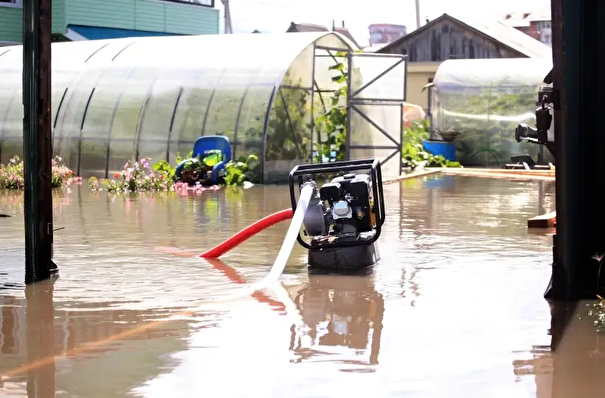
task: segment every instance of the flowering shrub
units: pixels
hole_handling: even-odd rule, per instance
[[[7,165],[0,165],[0,188],[7,189],[24,189],[24,166],[23,161],[20,161],[19,157],[15,156],[9,161]],[[51,184],[53,188],[61,187],[64,183],[68,184],[77,180],[73,171],[61,163],[63,158],[56,156],[52,161],[52,167]]]
[[[200,181],[191,184],[181,181],[175,181],[175,168],[165,161],[160,161],[150,167],[150,158],[143,158],[138,161],[127,161],[122,171],[114,174],[113,179],[99,179],[93,176],[89,180],[89,186],[94,191],[106,190],[111,193],[157,191],[172,191],[182,195],[188,195],[190,191],[199,194],[206,190],[217,190],[219,186],[204,187]],[[252,185],[248,182],[253,167],[257,160],[257,156],[252,155],[229,162],[226,166],[225,185],[236,186],[248,184]],[[183,160],[178,154],[177,159],[177,165]]]
[[[89,178],[89,184],[92,190],[106,190],[110,192],[126,192],[149,191],[165,191],[173,189],[174,182],[169,172],[161,170],[153,170],[150,166],[148,158],[143,158],[136,162],[127,161],[122,172],[114,174],[113,179],[103,179],[99,180],[95,177]]]

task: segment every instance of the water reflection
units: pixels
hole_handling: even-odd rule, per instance
[[[55,397],[55,391],[54,328],[54,314],[53,299],[54,279],[28,286],[25,290],[26,300],[26,323],[27,359],[30,366],[27,373],[27,394],[29,398],[40,398]]]
[[[0,393],[15,396],[25,395],[30,398],[41,398],[54,397],[55,393],[54,326],[53,292],[55,278],[29,286],[25,290],[25,312],[21,311],[22,299],[12,296],[2,296],[2,312],[0,332],[0,357],[2,361],[0,368]]]
[[[57,395],[96,397],[115,397],[122,396],[133,387],[169,364],[164,355],[183,348],[182,338],[188,336],[188,330],[195,329],[191,322],[177,320],[170,322],[156,322],[157,318],[167,316],[157,311],[115,310],[111,311],[98,311],[95,305],[74,302],[57,305],[53,303],[55,280],[49,280],[25,287],[24,296],[6,295],[0,297],[2,316],[0,320],[0,396],[26,396],[30,398],[51,397]]]
[[[566,303],[551,303],[552,320],[553,368],[552,398],[572,398],[576,397],[589,398],[603,397],[605,389],[605,336],[596,332],[595,318],[590,315],[593,308],[594,302]]]
[[[533,182],[515,182],[444,176],[407,181],[385,187],[388,215],[379,244],[382,258],[371,275],[338,276],[307,274],[305,252],[296,246],[282,279],[286,293],[271,289],[169,322],[157,322],[231,293],[237,284],[257,281],[267,275],[289,223],[272,226],[217,261],[205,262],[188,255],[211,247],[260,218],[290,205],[286,187],[265,186],[244,190],[205,191],[202,195],[179,196],[171,194],[111,195],[104,192],[92,193],[84,185],[57,193],[56,225],[66,227],[55,235],[55,252],[62,276],[54,285],[53,343],[43,347],[28,338],[28,326],[42,330],[44,324],[27,317],[28,297],[23,286],[23,224],[18,193],[0,193],[0,210],[10,208],[12,217],[0,220],[0,374],[4,374],[0,395],[27,395],[28,371],[38,371],[32,379],[43,381],[44,366],[26,368],[31,359],[47,357],[52,346],[56,395],[67,397],[120,397],[137,394],[147,397],[243,396],[284,397],[366,396],[379,397],[435,397],[498,396],[550,398],[548,375],[549,312],[541,294],[550,274],[551,244],[549,237],[527,234],[526,219],[535,216],[541,203],[546,212],[554,206],[554,195],[548,186]],[[176,246],[187,256],[176,256],[156,249],[161,246]],[[552,359],[555,375],[558,364]]]
[[[305,325],[304,329],[293,327],[290,348],[297,355],[293,362],[313,361],[316,356],[322,357],[333,353],[332,361],[349,365],[377,365],[384,312],[384,301],[382,295],[375,290],[373,275],[323,275],[318,273],[310,274],[308,284],[298,292],[294,301]],[[345,353],[344,358],[338,359],[339,351],[331,351],[331,348],[343,348],[353,349],[358,357],[352,359]],[[349,371],[363,371],[359,369],[349,369]]]

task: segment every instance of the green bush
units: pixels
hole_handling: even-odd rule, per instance
[[[429,139],[429,124],[428,120],[419,120],[411,123],[409,127],[404,127],[403,136],[403,140],[404,144],[402,150],[403,162],[413,169],[419,166],[430,167],[461,167],[460,162],[446,160],[443,156],[439,155],[436,156],[426,151],[423,146],[423,141]]]

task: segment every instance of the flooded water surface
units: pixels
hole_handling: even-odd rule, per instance
[[[258,281],[267,275],[289,226],[287,222],[264,231],[215,262],[193,257],[267,214],[289,207],[288,188],[271,186],[211,191],[185,197],[167,194],[129,196],[90,192],[86,184],[56,192],[55,204],[55,259],[60,268],[60,278],[25,289],[23,285],[23,210],[21,193],[0,192],[0,212],[14,216],[0,219],[0,313],[0,396],[59,397],[434,397],[566,397],[564,385],[582,382],[587,373],[556,370],[557,358],[551,352],[551,334],[559,333],[543,294],[550,276],[552,239],[548,232],[528,232],[525,220],[554,208],[554,184],[539,182],[514,182],[462,177],[428,177],[385,186],[387,219],[378,244],[382,260],[366,275],[318,275],[307,272],[305,250],[296,246],[280,283],[254,296],[225,300],[245,283]],[[569,324],[560,343],[562,352],[576,353],[594,349],[595,328],[590,319]],[[578,319],[586,304],[558,311],[558,319]],[[581,338],[566,339],[569,333],[586,334]],[[587,390],[576,396],[597,397]]]

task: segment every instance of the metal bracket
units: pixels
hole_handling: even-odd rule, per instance
[[[545,87],[539,91],[538,96],[538,105],[540,105],[548,103],[552,103],[555,110],[560,110],[560,89],[555,89],[551,87]]]

